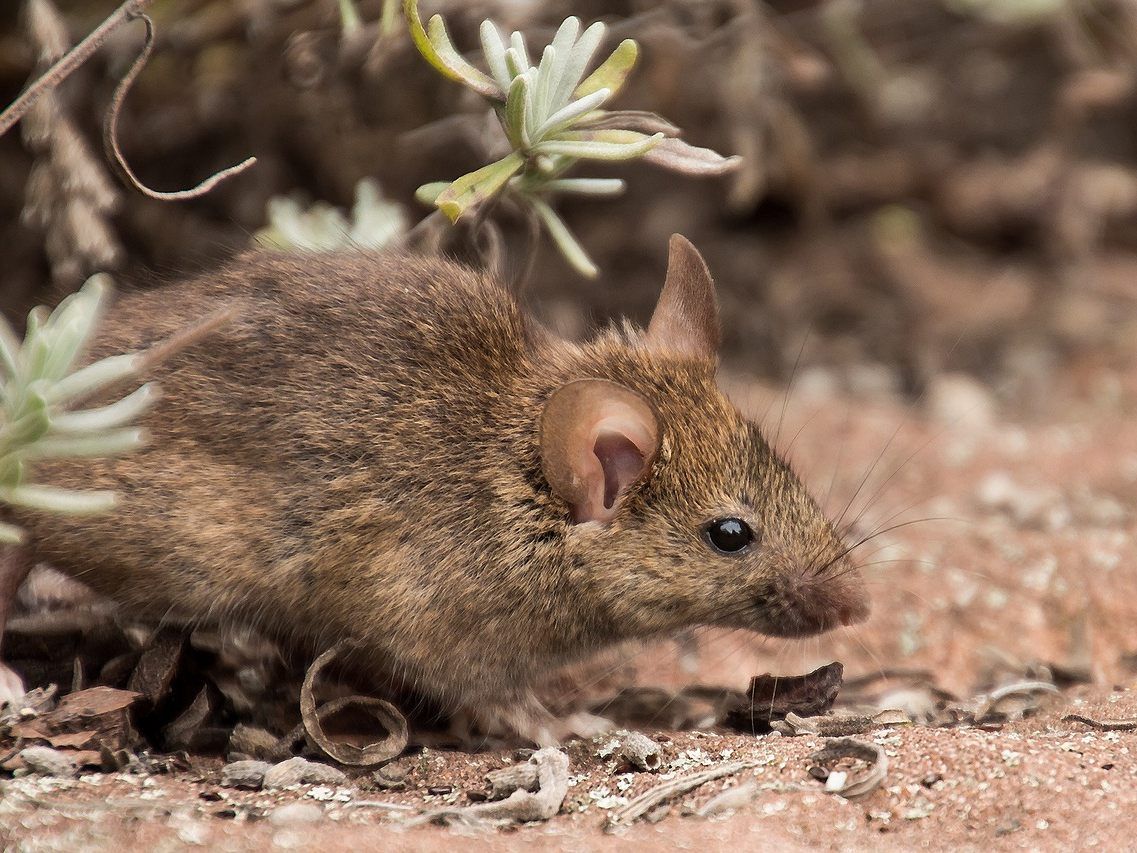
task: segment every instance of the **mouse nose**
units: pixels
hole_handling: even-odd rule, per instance
[[[853,601],[847,602],[838,609],[838,618],[842,626],[852,626],[864,622],[870,614],[870,606],[867,598],[863,597]]]

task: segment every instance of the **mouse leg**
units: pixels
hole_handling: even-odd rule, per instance
[[[9,617],[14,609],[19,588],[30,571],[34,563],[28,550],[17,546],[0,547],[0,705],[7,701],[15,701],[26,693],[21,678],[3,662],[3,635]]]

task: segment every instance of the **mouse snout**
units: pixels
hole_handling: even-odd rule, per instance
[[[763,632],[774,636],[791,637],[811,636],[843,626],[851,626],[865,621],[870,614],[870,603],[864,582],[857,567],[845,557],[820,570],[802,570],[789,564],[780,574],[780,580],[767,590],[761,601],[760,608],[765,610]]]
[[[844,556],[819,576],[815,582],[825,589],[823,596],[829,600],[836,623],[842,626],[852,626],[865,621],[870,614],[871,607],[866,587],[859,569],[848,557]]]

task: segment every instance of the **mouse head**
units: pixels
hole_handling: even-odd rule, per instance
[[[702,257],[687,240],[676,234],[671,241],[666,282],[646,333],[626,326],[583,347],[574,378],[551,393],[540,420],[540,451],[545,478],[567,507],[570,523],[565,543],[571,560],[588,572],[597,597],[606,603],[609,618],[638,635],[704,623],[746,628],[777,636],[805,636],[863,620],[869,612],[863,582],[842,541],[802,484],[750,421],[727,400],[715,382],[720,326],[712,279]]]

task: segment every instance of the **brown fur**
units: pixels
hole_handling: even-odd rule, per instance
[[[37,555],[121,602],[130,612],[247,622],[316,650],[348,636],[364,649],[363,666],[398,678],[425,695],[469,707],[519,697],[551,667],[615,642],[708,623],[796,637],[857,620],[868,612],[862,585],[832,527],[786,465],[716,387],[714,359],[666,353],[646,345],[643,332],[625,326],[581,345],[557,339],[525,315],[496,281],[447,261],[356,253],[332,255],[249,254],[217,273],[157,291],[124,295],[106,319],[96,355],[145,347],[232,303],[238,315],[207,340],[177,354],[153,371],[165,394],[146,422],[153,438],[146,449],[119,459],[37,464],[37,479],[62,486],[116,489],[124,499],[116,513],[81,520],[26,513],[17,520],[31,532]],[[569,508],[543,478],[538,433],[543,404],[562,384],[591,376],[621,383],[649,400],[660,420],[660,450],[609,523],[574,524]],[[741,514],[762,537],[760,545],[742,557],[717,554],[701,538],[707,520]]]

